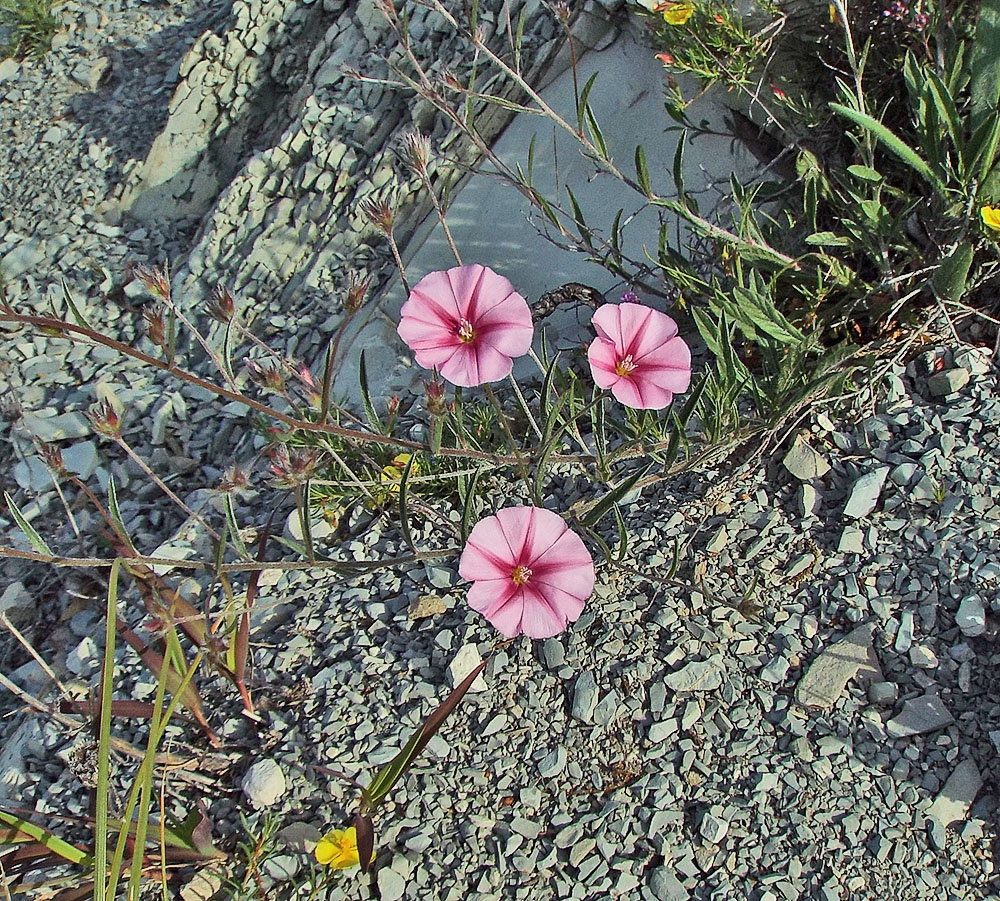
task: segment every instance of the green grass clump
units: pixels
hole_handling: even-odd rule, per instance
[[[5,58],[9,56],[37,58],[44,56],[51,48],[52,40],[59,26],[59,19],[52,11],[52,0],[0,0],[0,27],[10,27],[12,31],[2,53]]]

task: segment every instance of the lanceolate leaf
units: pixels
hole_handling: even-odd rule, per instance
[[[362,791],[365,812],[372,810],[386,797],[398,780],[412,764],[460,701],[487,664],[488,657],[461,681],[439,706],[411,736],[400,752],[391,760],[381,768],[367,788]]]
[[[93,863],[92,856],[84,850],[66,842],[47,829],[22,818],[0,810],[0,844],[8,844],[37,841],[49,851],[70,862],[90,867]]]
[[[607,513],[628,494],[649,471],[655,465],[651,462],[628,478],[620,482],[606,493],[595,503],[590,507],[580,520],[581,524],[589,528],[595,527],[600,520]]]
[[[50,557],[54,556],[51,550],[36,531],[30,524],[8,493],[4,491],[4,497],[8,508],[20,528],[36,552]]]

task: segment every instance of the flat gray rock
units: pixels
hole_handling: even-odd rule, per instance
[[[583,673],[578,677],[574,689],[571,715],[580,722],[593,723],[593,717],[598,698],[596,682],[592,673],[588,671]]]
[[[927,815],[945,827],[954,822],[965,820],[970,808],[982,786],[982,778],[974,760],[968,759],[958,764],[933,802]]]
[[[794,477],[804,482],[823,476],[830,470],[830,465],[827,460],[801,438],[801,436],[797,436],[783,460],[783,465]]]
[[[971,376],[969,371],[960,367],[934,374],[927,379],[927,390],[933,396],[944,397],[959,391],[969,383]]]
[[[865,625],[856,629],[821,653],[813,662],[800,680],[796,689],[796,700],[805,707],[832,708],[850,680],[859,676],[869,679],[881,680],[881,671],[872,646],[872,625]]]
[[[654,870],[649,880],[649,890],[658,901],[686,901],[691,895],[675,874],[673,870],[665,866],[661,866]]]
[[[878,503],[882,488],[890,470],[889,467],[880,467],[859,477],[852,486],[848,500],[844,510],[844,516],[853,519],[858,519],[866,516],[873,512]]]
[[[707,660],[689,663],[679,671],[667,675],[663,681],[673,692],[698,691],[710,691],[718,689],[722,683],[724,664],[722,655],[715,655]]]
[[[898,715],[886,723],[886,731],[891,738],[899,738],[926,733],[940,729],[955,721],[938,695],[929,692],[921,697],[904,701],[902,709]]]
[[[986,630],[985,607],[983,599],[976,595],[967,595],[961,602],[956,617],[956,624],[964,636],[975,637],[982,635]]]

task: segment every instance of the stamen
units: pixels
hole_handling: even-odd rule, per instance
[[[460,341],[466,344],[474,342],[475,337],[474,331],[472,325],[468,320],[462,319],[460,321],[457,334]]]
[[[527,583],[532,575],[532,570],[524,565],[519,565],[514,568],[512,575],[512,579],[516,585],[523,585]]]
[[[633,357],[630,353],[616,363],[615,371],[620,376],[628,376],[637,368],[637,364],[633,361]]]

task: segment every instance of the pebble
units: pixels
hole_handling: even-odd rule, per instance
[[[241,788],[252,806],[258,809],[275,805],[284,795],[287,789],[285,774],[277,762],[271,759],[262,759],[254,763],[245,774],[241,783]]]
[[[660,866],[653,870],[648,883],[650,892],[659,901],[688,901],[690,894],[673,870],[665,866]]]
[[[965,820],[972,805],[982,786],[982,778],[974,760],[966,759],[957,765],[950,775],[929,809],[928,816],[946,827],[955,822]]]
[[[448,683],[452,688],[456,687],[483,662],[477,645],[473,644],[466,644],[461,647],[447,668]],[[476,693],[486,691],[488,687],[481,672],[473,681],[469,689],[469,693]]]
[[[688,664],[680,670],[669,674],[663,680],[667,687],[677,693],[689,691],[715,691],[722,685],[723,673],[725,664],[722,655],[716,655],[704,661],[699,661]]]
[[[982,635],[986,629],[985,605],[982,599],[977,595],[966,595],[961,602],[955,620],[956,624],[963,634],[968,637],[976,637]]]
[[[543,758],[538,767],[540,776],[545,779],[551,779],[561,774],[566,767],[568,758],[567,752],[565,747],[560,745]]]
[[[932,650],[922,645],[914,645],[909,650],[910,663],[914,666],[923,669],[933,669],[937,667],[939,663],[938,659]]]
[[[715,844],[722,842],[728,832],[729,826],[728,822],[715,816],[710,813],[706,813],[702,819],[699,831],[703,838]]]
[[[886,731],[891,738],[901,738],[938,730],[954,722],[953,718],[938,695],[934,693],[928,693],[921,697],[905,700],[902,709],[898,715],[886,723]]]
[[[783,465],[794,477],[804,482],[826,475],[830,469],[830,465],[825,458],[804,441],[801,436],[797,436],[783,460]]]
[[[378,870],[377,881],[380,901],[398,901],[406,895],[407,882],[406,878],[391,867],[383,867]]]
[[[898,686],[895,682],[874,682],[869,686],[868,693],[869,701],[874,704],[886,706],[894,704],[898,697]]]
[[[930,375],[927,380],[927,389],[932,396],[943,397],[950,395],[959,391],[969,383],[971,376],[970,372],[965,368],[957,367]]]
[[[871,626],[865,625],[856,629],[844,638],[823,651],[812,663],[798,683],[795,696],[797,701],[807,707],[831,708],[841,696],[848,682],[856,677],[871,678],[881,676],[873,650]]]
[[[889,467],[880,467],[859,477],[852,486],[844,512],[844,516],[853,519],[861,519],[873,512],[878,503],[881,491],[889,472]]]
[[[443,600],[437,595],[431,594],[423,594],[412,599],[408,607],[408,614],[410,619],[415,621],[431,617],[437,615],[443,614],[447,611],[447,607]]]
[[[598,694],[596,682],[592,673],[588,670],[579,676],[574,687],[571,714],[577,720],[584,723],[592,723],[594,714],[598,699]]]

